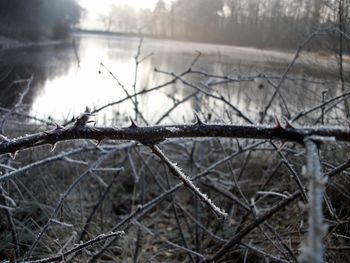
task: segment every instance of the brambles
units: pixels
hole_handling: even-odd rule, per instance
[[[261,74],[245,75],[217,75],[195,69],[201,56],[198,52],[189,67],[180,74],[157,69],[155,74],[164,74],[172,78],[157,86],[139,89],[136,80],[129,90],[108,70],[126,96],[115,102],[92,110],[88,109],[78,117],[69,121],[38,121],[29,132],[24,121],[16,124],[22,99],[3,115],[4,133],[0,138],[1,178],[0,210],[6,215],[0,223],[4,238],[0,243],[1,259],[41,262],[67,261],[78,262],[115,261],[190,262],[225,262],[268,259],[279,262],[296,262],[299,257],[307,262],[312,255],[318,256],[315,262],[332,261],[340,255],[347,257],[349,229],[348,210],[342,205],[349,197],[340,185],[348,178],[349,161],[347,156],[350,134],[342,106],[349,93],[313,101],[324,95],[316,90],[303,110],[295,106],[294,101],[300,99],[304,92],[283,90],[286,81],[323,86],[305,77],[301,79],[288,73],[299,57],[302,45],[280,78]],[[173,104],[161,114],[157,125],[148,124],[141,112],[142,96],[175,84],[192,91],[183,97],[193,96],[206,106],[198,108],[193,122],[165,125],[175,107],[181,107],[186,100],[173,99]],[[267,92],[266,99],[255,105],[258,109],[254,114],[238,103],[230,92],[245,82],[254,83],[257,79],[266,81],[263,91],[257,85],[255,92]],[[128,124],[100,126],[93,123],[97,112],[131,100],[135,116]],[[135,59],[136,67],[150,56],[141,57],[141,42]],[[205,80],[199,84],[190,78],[194,75]],[[335,248],[342,252],[334,254]],[[279,81],[275,85],[270,79]],[[15,159],[8,158],[11,153]]]

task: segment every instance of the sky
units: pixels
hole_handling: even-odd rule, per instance
[[[110,9],[112,5],[121,5],[126,4],[131,6],[137,9],[141,9],[148,8],[153,9],[158,0],[79,0],[79,4],[86,10],[86,14],[84,18],[81,22],[81,27],[91,29],[99,29],[100,23],[99,16],[108,14]]]

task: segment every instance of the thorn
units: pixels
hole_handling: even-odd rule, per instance
[[[207,120],[210,121],[211,121],[212,115],[213,114],[209,113],[207,115]]]
[[[10,155],[13,161],[14,160],[15,160],[16,157],[18,152],[16,149],[15,151],[11,152]]]
[[[96,147],[100,146],[100,144],[104,141],[104,137],[103,139],[100,139],[96,140]]]
[[[131,124],[129,128],[138,128],[138,126],[134,120],[129,116],[129,118],[131,122]]]
[[[56,127],[55,130],[59,130],[64,129],[64,126],[61,125],[57,123],[55,123]]]
[[[238,139],[236,137],[235,139],[237,144],[238,150],[238,152],[241,152],[243,150],[241,145],[240,144]]]
[[[275,116],[275,127],[273,128],[278,129],[283,129],[283,128],[278,118]]]
[[[286,122],[285,128],[288,128],[295,129],[295,128],[285,116],[284,118],[285,124]]]
[[[194,111],[195,118],[196,120],[195,121],[195,125],[204,125],[205,124],[201,119],[196,111]]]
[[[55,143],[51,143],[50,145],[51,147],[50,152],[52,152],[56,149],[57,143],[56,141]]]

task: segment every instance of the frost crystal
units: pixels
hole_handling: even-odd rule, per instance
[[[179,128],[173,127],[169,127],[165,129],[173,133],[181,131],[181,129]]]
[[[165,162],[175,176],[179,178],[183,183],[183,184],[191,190],[202,202],[206,203],[211,210],[219,217],[226,217],[227,213],[215,205],[209,197],[205,194],[201,192],[199,188],[195,186],[190,177],[189,177],[184,173],[181,170],[176,164],[171,162],[161,151],[158,147],[154,147],[153,149],[156,154]]]

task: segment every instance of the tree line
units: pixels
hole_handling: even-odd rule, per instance
[[[136,32],[140,30],[144,33],[161,37],[228,44],[278,48],[294,48],[313,31],[320,28],[331,27],[340,28],[345,32],[349,32],[350,0],[297,0],[293,1],[285,0],[196,0],[177,0],[170,3],[163,0],[159,0],[153,11],[146,9],[138,11],[127,5],[114,6],[108,15],[100,17],[106,31],[131,32]],[[329,36],[320,38],[312,48],[328,48],[336,37],[331,34]]]
[[[58,1],[42,0],[0,0],[0,34],[6,36],[35,41],[45,39],[58,39],[65,38],[69,35],[70,27],[79,23],[82,9],[75,0],[62,0]]]

